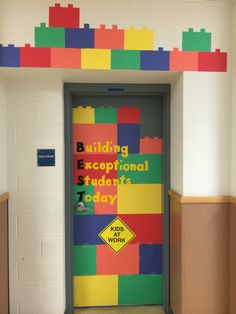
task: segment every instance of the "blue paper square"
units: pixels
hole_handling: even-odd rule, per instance
[[[38,167],[51,167],[55,166],[55,149],[38,149],[37,152],[37,163]]]
[[[135,154],[139,153],[140,147],[140,125],[138,124],[118,124],[118,144],[121,146],[128,146],[128,150],[130,154]]]
[[[140,257],[140,274],[161,274],[162,272],[162,245],[156,244],[147,244],[145,245],[140,245],[139,251]]]

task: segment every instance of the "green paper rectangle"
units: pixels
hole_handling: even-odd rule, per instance
[[[117,111],[115,108],[107,107],[100,107],[95,109],[95,123],[102,124],[112,124],[117,123]]]
[[[65,32],[64,28],[59,28],[41,27],[35,27],[35,47],[51,47],[49,48],[57,47],[64,48],[65,46]]]
[[[139,305],[152,304],[163,304],[163,275],[118,275],[118,305],[130,305],[135,304]]]
[[[183,32],[182,37],[182,50],[185,51],[206,52],[210,52],[211,50],[211,33],[203,31],[197,32],[191,31],[187,31],[189,32]]]
[[[112,50],[111,53],[111,69],[125,69],[136,70],[140,70],[140,51],[136,50]]]
[[[133,168],[136,165],[142,165],[142,164],[146,166],[145,161],[148,165],[148,171],[139,171],[135,170],[131,171],[119,170],[118,173],[118,178],[119,178],[123,175],[126,177],[131,179],[132,184],[158,184],[163,183],[162,170],[162,158],[163,158],[161,154],[130,154],[129,156],[125,158],[120,155],[119,155],[118,159],[119,161],[119,165],[125,166],[123,165],[126,164],[132,164]]]
[[[94,214],[94,203],[93,201],[87,202],[85,200],[85,195],[89,195],[94,196],[94,186],[90,185],[85,185],[81,186],[77,185],[73,185],[73,211],[74,215],[89,215]],[[83,211],[78,211],[77,209],[77,205],[79,198],[78,192],[83,192],[84,190],[85,194],[83,194],[83,203],[90,209]]]
[[[76,246],[73,246],[73,274],[74,276],[83,275],[96,275],[96,246],[94,245],[80,245]]]

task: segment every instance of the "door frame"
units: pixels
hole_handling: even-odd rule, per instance
[[[169,253],[170,249],[169,238],[170,230],[169,207],[169,201],[168,192],[170,188],[170,98],[171,88],[170,84],[151,84],[95,83],[64,83],[64,130],[65,152],[65,238],[65,271],[66,305],[65,314],[74,314],[73,297],[73,280],[72,265],[73,261],[72,257],[73,235],[73,220],[72,201],[72,164],[73,156],[72,133],[72,99],[73,95],[123,95],[157,95],[163,97],[163,103],[164,107],[163,114],[163,128],[164,156],[163,160],[164,178],[164,209],[163,248],[163,309],[168,314],[172,313],[170,306],[170,270]]]

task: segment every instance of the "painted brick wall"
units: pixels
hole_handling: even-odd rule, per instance
[[[57,80],[37,79],[19,79],[7,82],[7,110],[8,146],[7,150],[8,156],[8,187],[10,194],[10,279],[11,314],[64,314],[64,212],[63,187],[64,183],[63,172],[63,90],[62,82]],[[56,168],[37,168],[36,153],[37,148],[56,148]]]

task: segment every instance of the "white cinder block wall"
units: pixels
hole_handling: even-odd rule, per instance
[[[64,188],[63,139],[63,88],[61,80],[35,79],[10,80],[7,84],[7,92],[8,174],[8,189],[10,193],[10,282],[11,314],[64,314],[64,201],[62,192]],[[56,167],[38,168],[36,162],[36,152],[38,148],[56,148]]]

